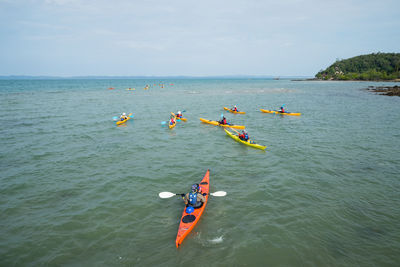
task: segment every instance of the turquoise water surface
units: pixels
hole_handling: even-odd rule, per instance
[[[175,266],[179,265],[230,266],[396,266],[400,261],[400,98],[377,95],[361,89],[383,83],[363,82],[324,82],[257,79],[167,79],[163,80],[139,79],[52,79],[46,80],[0,80],[0,266]],[[160,199],[157,194],[162,191],[181,193],[189,191],[191,184],[199,181],[210,168],[210,191],[227,191],[227,197],[211,197],[203,216],[178,250],[175,246],[177,229],[184,206],[181,198]],[[242,145],[229,138],[221,128],[201,123],[198,118],[218,120],[222,112],[231,123],[245,125],[251,137],[267,148],[265,152]],[[169,119],[170,113],[183,110],[188,122],[179,122],[172,131],[160,123]],[[261,113],[260,109],[278,109],[283,103],[290,112],[302,112],[300,117],[285,116]],[[118,128],[112,118],[123,112],[134,112],[134,119]],[[247,113],[243,115],[229,114],[222,109],[235,105]],[[150,90],[142,90],[148,83]],[[124,90],[135,87],[135,91]]]

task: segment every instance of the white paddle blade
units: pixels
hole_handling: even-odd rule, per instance
[[[169,198],[176,195],[176,194],[169,192],[160,192],[159,195],[160,198]]]
[[[223,191],[216,191],[218,192],[210,193],[210,195],[214,196],[223,197],[221,196],[226,196],[227,192]]]

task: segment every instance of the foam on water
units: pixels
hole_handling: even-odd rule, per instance
[[[222,243],[223,241],[223,236],[218,236],[220,237],[217,237],[213,239],[212,239],[208,241],[215,244],[219,243]]]

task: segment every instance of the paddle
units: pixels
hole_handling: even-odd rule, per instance
[[[240,134],[236,129],[232,128],[231,129],[233,130],[239,134]]]
[[[221,118],[220,116],[221,120],[222,120],[224,116],[222,112],[221,114]],[[221,125],[220,121],[218,121],[218,125]]]
[[[168,192],[160,192],[159,195],[160,198],[170,198],[174,196],[179,196],[184,195],[186,194],[179,194]],[[225,196],[226,196],[227,193],[224,191],[216,191],[218,192],[210,193],[208,194],[214,196],[220,197]]]

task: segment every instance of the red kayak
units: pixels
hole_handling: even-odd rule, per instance
[[[186,212],[186,207],[184,210],[181,218],[179,227],[176,239],[176,247],[180,247],[179,246],[187,235],[190,233],[199,220],[204,211],[205,208],[208,201],[209,191],[209,171],[208,169],[204,177],[199,184],[201,191],[205,198],[205,202],[199,208],[195,208],[193,212],[189,214],[187,213]]]

